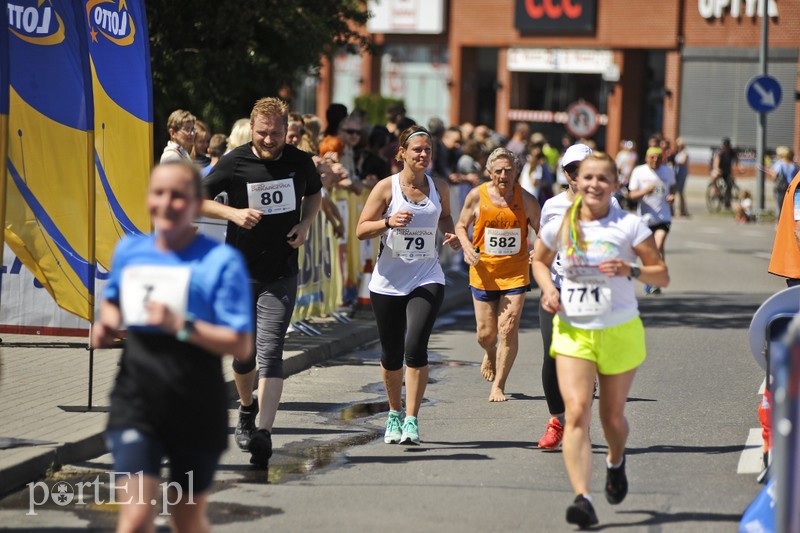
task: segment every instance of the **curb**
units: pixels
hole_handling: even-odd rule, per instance
[[[284,371],[287,378],[325,361],[342,355],[364,345],[378,341],[378,333],[371,309],[357,309],[352,322],[345,324],[331,320],[315,326],[323,335],[312,337],[293,335],[287,338],[284,355]],[[15,464],[0,469],[0,499],[30,483],[46,477],[48,473],[69,464],[88,460],[107,453],[102,430],[74,442],[64,442]],[[468,277],[460,273],[448,273],[446,277],[447,297],[442,305],[441,314],[471,302],[471,294],[468,288]],[[233,380],[228,380],[227,384],[232,395],[236,395]]]

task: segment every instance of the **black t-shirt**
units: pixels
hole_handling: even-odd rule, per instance
[[[180,342],[170,335],[138,331],[129,329],[116,383],[111,395],[111,405],[108,425],[109,429],[122,429],[133,428],[155,437],[164,444],[168,453],[180,449],[207,451],[220,451],[226,449],[228,423],[226,390],[221,363],[221,358],[193,344]]]
[[[263,282],[268,282],[298,274],[298,250],[290,246],[286,238],[287,233],[300,221],[302,199],[320,192],[322,186],[320,177],[310,155],[290,145],[285,146],[281,157],[277,160],[266,161],[255,155],[249,143],[233,150],[221,158],[203,182],[210,199],[224,191],[228,193],[228,205],[238,209],[250,207],[261,208],[268,212],[270,207],[286,201],[289,181],[285,181],[286,187],[258,193],[262,202],[261,206],[249,206],[247,184],[291,180],[295,199],[293,210],[273,214],[265,213],[258,224],[252,229],[244,229],[228,221],[226,242],[241,251],[245,258],[251,278]]]

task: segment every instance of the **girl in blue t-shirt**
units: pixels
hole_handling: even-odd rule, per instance
[[[116,474],[129,473],[129,481],[117,484],[120,503],[119,528],[126,530],[150,529],[160,508],[156,508],[162,457],[170,458],[170,501],[179,501],[169,510],[177,530],[208,530],[205,512],[208,492],[220,456],[227,444],[226,390],[221,365],[222,354],[231,354],[239,361],[250,360],[252,347],[252,303],[246,267],[238,251],[197,234],[192,223],[199,214],[202,199],[199,171],[189,163],[171,162],[156,166],[151,173],[147,202],[154,229],[153,234],[127,237],[118,243],[113,259],[110,281],[104,292],[99,315],[92,328],[92,345],[102,349],[113,345],[121,329],[128,329],[117,380],[112,392],[107,436]]]

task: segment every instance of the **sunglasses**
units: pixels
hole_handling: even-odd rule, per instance
[[[361,130],[357,129],[343,129],[341,130],[350,135],[359,135],[361,134]]]
[[[574,163],[571,163],[563,167],[563,170],[568,174],[572,174],[576,172],[578,168],[578,165]]]

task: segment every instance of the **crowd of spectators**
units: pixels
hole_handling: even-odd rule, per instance
[[[346,242],[354,237],[355,223],[359,214],[348,197],[365,198],[377,182],[399,171],[402,163],[395,159],[400,132],[416,123],[401,103],[388,108],[384,124],[371,124],[361,109],[349,110],[344,104],[332,103],[322,118],[312,114],[290,113],[285,142],[311,154],[323,181],[323,213],[340,239],[342,270],[345,279],[343,299],[346,306],[357,299],[358,275],[363,267],[363,259],[346,258]],[[540,131],[531,131],[530,123],[515,123],[510,137],[503,136],[486,125],[466,123],[447,125],[441,118],[433,117],[425,125],[430,132],[433,144],[433,154],[429,174],[449,181],[451,210],[457,216],[469,191],[489,179],[485,167],[488,154],[501,145],[516,153],[523,165],[519,174],[520,185],[538,199],[540,205],[567,187],[567,179],[559,163],[567,146],[577,142],[596,149],[593,139],[573,139],[566,134],[554,144]],[[229,134],[212,133],[206,124],[187,111],[177,110],[169,120],[170,141],[162,157],[172,158],[179,156],[192,160],[205,176],[223,155],[239,145],[250,142],[250,119],[242,118],[234,123]],[[683,190],[688,172],[688,156],[683,141],[679,138],[673,143],[656,133],[649,138],[647,145],[661,148],[663,161],[675,174],[676,216],[688,216]],[[634,141],[625,139],[620,142],[616,157],[621,187],[617,197],[623,207],[634,210],[637,203],[628,198],[627,189],[631,175],[641,158]],[[451,270],[466,270],[462,254],[444,251],[441,258]]]

